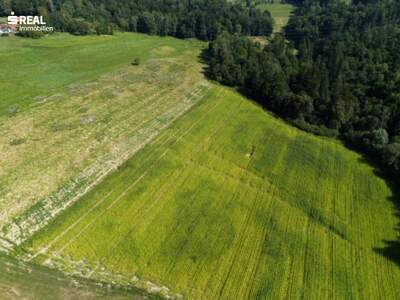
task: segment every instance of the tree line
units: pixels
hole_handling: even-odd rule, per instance
[[[94,34],[112,34],[114,30],[138,32],[163,36],[167,35],[182,38],[197,38],[203,40],[214,40],[222,31],[244,35],[269,35],[272,31],[272,20],[270,14],[252,7],[248,8],[223,0],[98,0],[0,0],[0,16],[7,16],[12,10],[18,15],[43,15],[48,24],[60,31],[64,31],[79,35]]]
[[[298,3],[299,7],[291,18],[283,33],[277,34],[263,47],[247,38],[226,33],[221,35],[210,44],[208,53],[209,65],[209,75],[214,79],[228,85],[237,87],[260,103],[303,129],[320,135],[337,136],[353,146],[373,156],[392,174],[400,175],[400,5],[399,1],[381,0],[357,0],[347,4],[342,1],[324,0],[303,0]]]

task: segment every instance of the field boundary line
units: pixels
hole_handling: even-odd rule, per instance
[[[57,255],[64,251],[67,246],[68,246],[74,241],[88,228],[99,218],[102,216],[110,209],[124,196],[128,193],[130,189],[131,189],[144,178],[155,165],[162,160],[162,159],[167,153],[171,151],[171,147],[176,144],[188,134],[189,134],[192,129],[202,120],[207,116],[209,111],[198,120],[186,131],[180,136],[178,138],[171,146],[167,148],[149,168],[133,183],[126,189],[104,210],[80,230],[77,235],[72,238],[69,242],[56,252]],[[86,212],[84,217],[88,216]],[[212,109],[215,109],[215,105]]]
[[[233,113],[230,113],[222,119],[216,124],[216,128],[214,129],[212,133],[204,138],[205,141],[210,139],[211,137],[216,135],[218,131],[220,131],[225,120],[231,118]],[[135,226],[137,222],[134,222],[133,226],[129,230],[122,238],[118,239],[116,243],[108,252],[112,251],[114,249],[133,231]],[[156,199],[150,206],[150,207],[146,207],[145,213],[147,213],[151,207],[152,209],[156,203],[158,203],[161,198],[163,194],[161,190],[156,197]],[[167,182],[169,183],[165,183],[162,190],[167,189],[170,185],[170,181]],[[105,258],[109,256],[109,253],[105,254],[101,260],[103,262]],[[239,108],[242,103],[241,101],[238,106]],[[199,153],[201,151],[199,147],[198,149]],[[144,206],[145,204],[141,205]]]
[[[133,136],[127,140],[131,144],[138,141],[138,147],[130,147],[131,151],[129,151],[129,144],[116,140],[115,147],[107,153],[102,154],[84,168],[78,173],[64,181],[62,186],[50,194],[43,197],[36,202],[38,209],[30,210],[33,206],[28,207],[25,211],[16,218],[4,224],[3,228],[3,232],[0,236],[13,241],[17,246],[22,244],[31,237],[39,230],[46,226],[56,216],[74,203],[100,182],[105,176],[127,160],[145,145],[159,135],[163,129],[171,124],[204,96],[211,85],[208,81],[202,79],[197,82],[192,90],[188,88],[183,84],[171,90],[165,88],[154,95],[146,95],[143,100],[139,101],[135,107],[140,111],[131,116],[124,115],[124,120],[129,121],[136,117],[147,113],[151,109],[143,109],[146,103],[151,105],[153,99],[161,95],[163,99],[161,104],[165,111],[159,116],[167,118],[167,122],[163,122],[159,120],[156,114],[134,125],[138,125],[131,129],[126,123],[114,125],[112,131],[117,133],[116,138],[120,139],[123,132]],[[178,103],[173,102],[174,97],[172,94],[182,92],[182,97],[179,97]],[[4,246],[6,252],[11,251],[15,246]],[[95,126],[92,133],[100,128],[101,131],[101,126]],[[153,105],[150,107],[154,110],[157,107]],[[142,144],[139,139],[144,139]]]
[[[82,220],[92,211],[107,199],[108,193],[101,201],[96,203],[94,208],[93,207],[87,212],[79,218],[79,222],[76,221],[72,224],[45,247],[41,249],[33,255],[31,259],[35,259],[39,255],[46,254],[49,249],[59,240],[66,234],[71,230]],[[212,107],[204,114],[185,132],[175,141],[173,145],[177,143],[185,136],[199,123],[213,110],[220,104],[218,103]],[[159,158],[156,162],[162,159],[171,149],[172,144]],[[147,175],[148,169],[142,175],[140,179],[144,178],[143,175]],[[220,95],[220,91],[221,93],[221,88],[215,87]],[[165,142],[168,143],[173,137]],[[56,251],[56,253],[60,253],[60,251]],[[110,193],[115,190],[113,189]],[[154,167],[152,165],[150,168]],[[130,189],[131,187],[126,188]],[[65,249],[65,247],[62,248]]]
[[[107,176],[107,175],[125,162],[148,143],[157,138],[164,129],[171,125],[194,105],[202,100],[210,89],[212,85],[206,81],[202,81],[190,92],[185,88],[186,94],[178,105],[173,106],[172,100],[172,96],[167,94],[164,101],[170,103],[164,107],[167,109],[161,116],[166,116],[171,119],[166,124],[158,123],[157,116],[146,120],[136,127],[134,131],[135,135],[128,144],[123,144],[115,154],[122,158],[120,162],[113,159],[102,163],[98,168],[92,168],[86,169],[77,177],[67,182],[72,186],[66,188],[75,190],[73,197],[61,202],[56,200],[60,197],[64,197],[64,195],[53,196],[44,199],[43,206],[39,212],[35,212],[19,220],[9,223],[10,229],[5,233],[4,238],[13,237],[12,239],[18,246],[31,237],[36,232],[44,227],[57,215],[69,207],[89,191]],[[148,128],[151,132],[150,136],[143,141],[136,149],[134,146],[134,151],[128,152],[125,151],[128,145],[140,138],[146,128],[142,128],[145,124],[149,124]],[[81,187],[76,184],[81,180],[88,180],[88,185]],[[46,218],[38,224],[38,217],[44,213]],[[21,226],[29,226],[28,234],[21,229]],[[10,251],[13,247],[9,247],[5,250]],[[42,212],[43,208],[47,210]],[[122,151],[121,155],[118,154]]]

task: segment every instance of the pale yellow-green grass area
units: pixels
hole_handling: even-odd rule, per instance
[[[7,249],[14,243],[19,243],[38,229],[46,225],[54,216],[77,200],[111,171],[119,166],[203,97],[209,88],[209,83],[203,78],[198,57],[204,45],[197,41],[185,41],[167,37],[163,38],[136,34],[119,34],[112,36],[75,37],[62,34],[39,40],[32,40],[13,37],[0,39],[0,62],[7,72],[0,75],[1,105],[4,109],[0,115],[0,211],[1,245]],[[141,58],[140,66],[130,65],[135,58]],[[25,92],[25,98],[18,97],[21,92]]]
[[[229,89],[213,85],[206,97],[139,151],[119,169],[108,176],[92,190],[19,248],[16,253],[26,258],[89,278],[129,285],[145,286],[150,291],[192,299],[394,299],[400,294],[400,267],[373,249],[385,247],[384,240],[396,240],[396,218],[391,200],[392,192],[384,180],[376,176],[372,167],[365,163],[360,155],[346,149],[339,142],[313,136],[298,130],[277,119],[253,103]]]
[[[274,32],[281,32],[282,30],[287,24],[289,20],[291,14],[294,10],[295,8],[293,5],[285,3],[268,3],[264,4],[261,4],[257,5],[258,8],[264,10],[268,10],[273,18],[274,22]]]

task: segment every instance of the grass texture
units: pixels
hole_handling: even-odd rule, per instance
[[[59,268],[68,272],[78,271],[92,278],[112,277],[133,284],[144,280],[155,288],[192,299],[392,299],[400,294],[400,268],[395,264],[374,250],[385,246],[384,240],[395,239],[397,222],[390,199],[393,195],[389,187],[359,155],[346,149],[339,142],[313,136],[295,129],[264,111],[256,105],[229,89],[213,85],[206,98],[166,129],[117,170],[106,177],[105,180],[20,247],[17,253],[25,251],[34,261]]]

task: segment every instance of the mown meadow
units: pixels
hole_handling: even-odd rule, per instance
[[[90,36],[80,37],[64,34],[55,34],[48,38],[36,40],[19,38],[12,36],[0,39],[0,63],[2,70],[0,77],[1,86],[0,101],[0,115],[7,115],[12,114],[14,110],[22,110],[38,102],[47,96],[62,92],[71,84],[78,83],[82,84],[90,82],[103,75],[127,66],[132,61],[137,57],[143,60],[170,57],[175,57],[191,44],[168,38],[156,38],[141,34],[118,34],[111,36]],[[162,53],[151,50],[171,46],[173,50],[168,53]]]
[[[76,200],[109,172],[116,168],[200,99],[208,88],[208,84],[202,75],[198,56],[204,44],[194,40],[186,41],[167,37],[163,38],[138,34],[119,33],[113,36],[96,36],[78,37],[65,34],[56,34],[39,40],[25,39],[12,36],[0,38],[0,63],[2,70],[0,77],[0,186],[0,246],[7,247],[11,245],[8,241],[19,243]],[[139,64],[131,65],[137,59]]]
[[[40,263],[93,279],[110,280],[123,284],[145,286],[160,293],[194,299],[393,299],[400,294],[400,267],[375,250],[386,246],[384,241],[396,239],[397,220],[391,199],[395,196],[388,185],[360,155],[348,150],[340,143],[334,140],[316,137],[293,128],[230,89],[213,85],[206,97],[160,134],[118,169],[16,250],[15,254]]]

